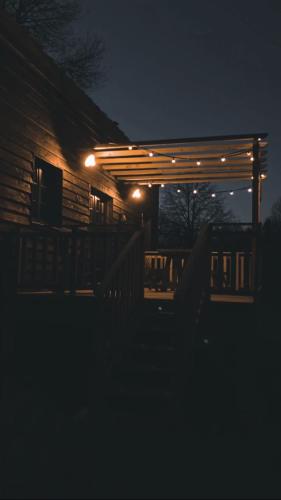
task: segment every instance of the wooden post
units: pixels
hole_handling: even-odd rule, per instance
[[[252,251],[252,287],[253,292],[257,292],[258,280],[258,271],[259,267],[258,256],[258,230],[260,222],[260,212],[261,190],[260,167],[260,154],[259,141],[255,139],[253,147],[253,158],[252,183],[252,218],[253,228]]]
[[[153,185],[152,190],[152,216],[151,221],[152,219],[151,226],[151,250],[157,249],[158,245],[158,234],[159,212],[159,186],[157,185]]]
[[[260,151],[259,144],[258,140],[255,140],[253,148],[253,157],[254,159],[253,163],[252,177],[252,222],[254,226],[254,229],[256,229],[260,222],[260,211],[261,191],[260,182],[261,184],[260,175]]]

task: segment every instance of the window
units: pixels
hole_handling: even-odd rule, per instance
[[[62,171],[40,159],[36,158],[34,168],[34,174],[32,190],[32,220],[52,225],[61,225],[62,195]]]
[[[91,187],[90,198],[90,218],[92,223],[99,224],[105,224],[109,222],[111,217],[112,205],[112,198],[97,190]]]

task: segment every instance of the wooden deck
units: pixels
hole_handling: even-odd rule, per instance
[[[254,303],[254,297],[249,295],[242,295],[220,294],[211,294],[211,302],[234,303]],[[145,288],[144,295],[145,299],[158,300],[173,300],[174,295],[174,291],[156,291],[151,289]]]
[[[211,294],[211,302],[232,303],[254,303],[254,297],[249,295],[242,295],[220,294]],[[167,291],[156,291],[145,287],[144,292],[144,298],[151,300],[173,300],[174,296],[174,291],[169,290]],[[19,292],[19,295],[35,295],[48,296],[57,295],[56,292],[45,290],[39,291],[23,291]],[[78,290],[75,295],[79,297],[96,297],[91,290]],[[67,292],[63,295],[67,296],[71,296],[71,292]]]

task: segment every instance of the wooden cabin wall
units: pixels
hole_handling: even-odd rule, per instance
[[[87,149],[99,142],[128,140],[111,120],[77,87],[68,79],[62,75],[56,66],[26,34],[23,30],[1,12],[0,17],[0,194],[0,220],[9,223],[16,223],[22,225],[29,225],[31,221],[31,192],[34,158],[38,157],[63,170],[63,225],[69,225],[89,223],[89,193],[90,185],[113,198],[112,222],[119,220],[120,214],[126,214],[128,222],[136,222],[137,214],[133,203],[128,200],[128,193],[109,175],[96,168],[88,169],[84,167],[83,162]]]

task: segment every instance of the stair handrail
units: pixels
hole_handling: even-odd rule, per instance
[[[182,278],[174,297],[176,307],[177,337],[177,376],[175,379],[175,390],[177,394],[177,400],[180,407],[180,411],[187,415],[188,411],[188,395],[192,386],[191,382],[193,374],[193,358],[200,321],[204,307],[207,303],[209,296],[210,272],[210,244],[211,226],[206,223],[202,228],[183,271]]]
[[[126,260],[128,264],[128,259],[131,253],[138,248],[139,252],[136,258],[141,257],[140,261],[135,263],[140,263],[140,268],[141,278],[140,283],[137,283],[139,288],[138,292],[141,292],[142,297],[144,292],[143,285],[143,270],[144,250],[143,243],[145,231],[145,227],[142,227],[133,234],[127,243],[124,247],[104,278],[103,282],[99,286],[97,289],[96,294],[98,298],[102,299],[106,298],[106,294],[108,290],[113,284],[114,279],[116,278],[122,267],[126,262]]]
[[[175,293],[174,299],[176,303],[184,305],[189,301],[195,307],[200,305],[196,303],[196,299],[200,298],[202,292],[206,292],[209,290],[210,272],[210,244],[211,224],[205,224],[202,228],[183,271],[182,279]]]

